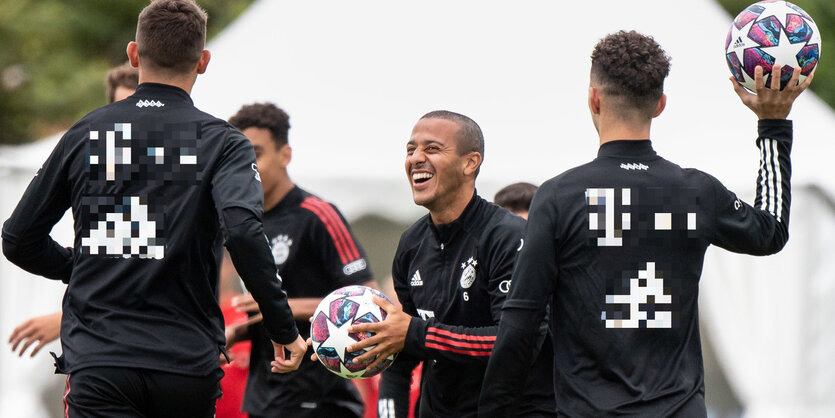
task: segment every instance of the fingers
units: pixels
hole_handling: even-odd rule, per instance
[[[307,343],[299,335],[295,341],[287,345],[283,345],[273,342],[275,350],[275,360],[271,364],[273,373],[286,373],[298,369],[299,366],[307,349]],[[290,352],[290,356],[286,358],[284,350],[285,348]]]
[[[763,69],[761,66],[756,66],[754,71],[755,79],[755,90],[759,95],[765,88],[765,82],[764,78]]]

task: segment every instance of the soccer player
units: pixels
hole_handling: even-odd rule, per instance
[[[504,187],[495,194],[494,199],[494,203],[509,210],[515,214],[527,220],[531,203],[534,196],[538,188],[536,185],[525,182],[517,182]]]
[[[62,314],[60,311],[51,314],[30,318],[16,327],[10,336],[8,341],[12,346],[12,351],[16,351],[21,343],[19,357],[23,355],[30,345],[37,342],[30,353],[30,357],[35,356],[43,346],[59,338]],[[126,98],[134,93],[138,84],[138,71],[129,62],[113,68],[107,72],[105,81],[108,104]]]
[[[704,380],[698,318],[698,285],[706,249],[710,243],[735,252],[762,255],[778,252],[787,242],[789,219],[792,125],[786,118],[796,97],[810,84],[811,77],[798,85],[799,67],[785,89],[779,92],[779,82],[764,88],[762,69],[757,69],[757,95],[750,94],[734,81],[735,92],[758,117],[760,164],[754,207],[743,202],[713,177],[696,169],[684,169],[656,154],[650,141],[650,123],[666,106],[663,83],[669,71],[669,57],[651,37],[625,30],[605,37],[593,48],[588,103],[600,144],[597,158],[543,183],[533,200],[524,243],[520,253],[479,402],[480,417],[509,417],[522,405],[519,394],[537,344],[539,319],[550,301],[558,411],[565,416],[599,416],[705,417]],[[779,64],[771,76],[780,79]]]
[[[374,300],[388,312],[386,320],[376,324],[362,324],[351,327],[355,331],[372,331],[378,334],[348,347],[350,351],[377,345],[355,360],[359,362],[370,361],[369,369],[393,353],[403,350],[400,356],[382,376],[378,409],[380,417],[407,417],[411,371],[418,361],[424,360],[418,417],[470,417],[476,415],[478,395],[497,329],[501,307],[504,302],[517,252],[521,242],[525,220],[477,196],[475,182],[484,154],[484,139],[480,128],[473,120],[463,115],[447,111],[434,111],[423,116],[416,124],[406,146],[405,168],[415,203],[428,209],[429,213],[403,232],[394,258],[392,270],[394,285],[402,310],[380,299]],[[531,377],[521,384],[526,398],[518,409],[520,416],[555,416],[551,356],[544,353],[526,367],[531,368]],[[537,333],[538,343],[550,348],[551,344],[544,325]]]
[[[251,143],[227,123],[195,109],[189,94],[198,74],[205,72],[210,56],[205,45],[206,13],[191,0],[156,0],[139,14],[135,42],[128,43],[127,54],[133,66],[138,66],[140,84],[132,97],[98,108],[78,121],[62,138],[30,184],[2,231],[3,251],[7,258],[27,271],[67,283],[61,330],[63,355],[56,359],[56,372],[68,374],[65,397],[66,416],[213,417],[221,373],[218,358],[225,346],[223,320],[217,300],[218,267],[224,239],[239,272],[259,303],[275,349],[273,371],[287,372],[297,368],[307,347],[297,331],[261,225],[263,196]],[[74,248],[64,248],[51,239],[49,231],[70,206],[74,217]]]
[[[229,121],[253,143],[264,192],[264,229],[271,244],[273,258],[282,276],[289,303],[303,338],[309,337],[310,319],[322,298],[335,289],[350,285],[376,286],[363,251],[337,208],[295,185],[289,176],[287,168],[292,156],[292,149],[288,143],[289,117],[285,111],[270,103],[244,105]],[[353,383],[334,374],[317,362],[305,358],[297,371],[282,375],[270,373],[270,363],[273,358],[271,345],[262,325],[232,328],[228,342],[251,338],[250,370],[242,409],[254,417],[362,417],[363,404]],[[258,311],[254,302],[247,293],[234,302],[243,309]]]

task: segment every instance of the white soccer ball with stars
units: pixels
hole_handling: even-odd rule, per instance
[[[800,83],[813,72],[819,60],[821,51],[821,36],[813,19],[801,8],[787,1],[765,0],[751,5],[738,15],[731,26],[726,39],[726,60],[732,74],[737,81],[751,91],[755,91],[754,71],[757,65],[762,66],[766,87],[770,87],[772,66],[776,62],[781,66],[780,87],[784,88],[790,79],[795,66],[801,67]]]
[[[348,352],[347,347],[363,339],[371,337],[373,333],[349,333],[348,330],[352,324],[378,322],[385,319],[387,313],[373,302],[372,296],[376,296],[389,300],[377,290],[364,286],[355,285],[341,288],[332,292],[321,301],[314,312],[310,335],[312,340],[312,346],[320,362],[331,372],[348,379],[364,379],[380,373],[393,363],[395,356],[391,356],[372,370],[365,371],[367,364],[355,364],[352,360],[366,351]]]

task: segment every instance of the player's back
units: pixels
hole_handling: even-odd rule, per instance
[[[255,162],[250,143],[226,123],[197,110],[185,90],[146,82],[129,98],[91,112],[68,131],[51,158],[63,159],[75,223],[75,260],[64,303],[62,334],[64,353],[58,364],[65,371],[91,366],[128,366],[199,375],[217,366],[217,356],[224,343],[222,316],[217,303],[217,280],[221,239],[215,196],[223,192],[225,205],[256,209],[252,196],[261,196],[254,169],[243,171],[239,167]]]
[[[686,170],[657,156],[648,141],[616,141],[602,145],[598,159],[546,182],[539,190],[536,199],[555,203],[558,274],[552,305],[555,334],[558,407],[567,412],[598,415],[615,412],[665,416],[673,414],[704,414],[702,364],[697,307],[699,278],[714,219],[714,179],[696,170]]]

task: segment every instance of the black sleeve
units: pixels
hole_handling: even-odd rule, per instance
[[[53,227],[62,217],[70,205],[70,197],[67,167],[69,163],[64,151],[68,133],[58,144],[31,182],[9,219],[3,224],[2,235],[3,253],[7,259],[28,272],[68,283],[72,271],[73,259],[73,252],[71,248],[65,248],[52,239],[49,234]]]
[[[268,241],[263,231],[262,219],[263,209],[263,194],[255,163],[255,156],[250,142],[240,134],[234,131],[215,173],[212,183],[212,194],[219,212],[227,248],[237,271],[257,302],[264,318],[263,323],[269,336],[273,341],[283,344],[291,343],[297,338],[298,332],[272,256]]]
[[[492,417],[513,416],[520,400],[529,372],[538,352],[540,331],[548,300],[555,287],[558,274],[556,259],[558,241],[556,225],[557,211],[547,186],[543,185],[537,193],[532,204],[523,245],[520,251],[512,277],[512,284],[503,308],[494,348],[486,370],[479,401],[479,416]]]
[[[756,255],[766,255],[776,253],[784,247],[788,239],[789,212],[791,199],[791,165],[790,154],[792,142],[792,122],[787,120],[760,120],[758,124],[758,132],[757,145],[760,150],[760,164],[756,187],[756,197],[753,207],[741,201],[717,180],[713,179],[715,206],[715,229],[712,243],[731,251]]]
[[[411,358],[401,353],[396,360],[381,376],[377,409],[379,418],[408,418],[410,402],[410,394],[412,374],[419,361]]]

